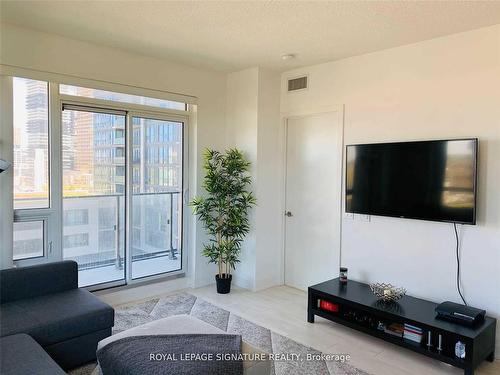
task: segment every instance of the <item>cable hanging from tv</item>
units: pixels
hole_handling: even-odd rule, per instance
[[[460,243],[458,231],[457,227],[457,223],[453,223],[456,242],[456,250],[457,270],[456,274],[457,278],[456,282],[457,284],[457,289],[460,296],[463,302],[467,307],[468,305],[462,293],[460,285]]]

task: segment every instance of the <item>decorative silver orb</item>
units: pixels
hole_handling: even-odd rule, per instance
[[[383,283],[370,283],[370,288],[375,295],[381,300],[387,302],[391,302],[396,301],[402,298],[406,293],[406,289],[401,287],[396,287],[391,284]]]

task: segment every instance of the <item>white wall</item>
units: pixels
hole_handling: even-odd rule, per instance
[[[401,140],[435,139],[461,137],[476,137],[480,138],[478,213],[477,226],[462,226],[462,279],[465,296],[470,305],[486,309],[489,315],[500,318],[500,25],[490,27],[324,64],[312,66],[287,72],[282,75],[281,111],[316,110],[334,104],[345,104],[345,144]],[[366,282],[385,281],[406,287],[409,294],[439,302],[446,300],[460,302],[455,286],[456,268],[453,227],[449,224],[379,217],[372,217],[370,222],[343,218],[342,263],[349,268],[349,277]],[[310,87],[305,91],[289,94],[284,91],[286,79],[304,73],[309,75]],[[500,325],[497,329],[497,357],[500,353]]]
[[[252,189],[257,197],[257,206],[251,211],[250,220],[251,229],[242,246],[241,261],[234,274],[235,285],[255,290],[281,284],[280,271],[282,265],[281,254],[281,201],[278,199],[281,187],[280,173],[281,161],[279,102],[280,84],[280,76],[275,72],[256,67],[229,74],[227,81],[227,113],[226,118],[227,146],[240,148],[252,163],[251,173],[253,182]]]
[[[226,117],[227,147],[235,147],[243,151],[245,155],[252,164],[251,168],[252,182],[251,188],[254,193],[258,184],[257,177],[257,147],[258,103],[258,84],[259,68],[251,68],[245,70],[229,74],[227,78],[227,94]],[[237,267],[233,276],[235,285],[250,289],[254,289],[255,285],[256,250],[257,235],[256,226],[256,214],[254,208],[250,214],[250,223],[251,229],[242,245],[240,262]]]
[[[201,191],[202,163],[202,150],[209,146],[221,148],[225,146],[225,125],[226,75],[218,72],[197,69],[119,50],[79,41],[3,23],[1,27],[1,63],[19,67],[116,83],[161,90],[198,97],[197,120],[190,132],[190,195]],[[213,282],[214,267],[207,265],[206,259],[202,257],[199,250],[205,235],[203,229],[193,220],[191,224],[194,229],[190,241],[189,268],[193,283],[197,286]]]
[[[256,247],[256,270],[255,289],[259,290],[272,286],[282,284],[282,269],[283,265],[282,250],[283,203],[281,199],[283,175],[281,170],[283,165],[282,123],[280,119],[280,75],[275,72],[259,68],[258,125],[258,142],[257,147],[258,163],[257,179],[258,183],[256,194],[258,201],[256,211],[256,229],[258,233]]]

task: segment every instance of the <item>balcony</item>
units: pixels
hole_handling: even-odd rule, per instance
[[[125,195],[106,195],[66,197],[63,201],[64,222],[63,227],[63,258],[75,260],[79,266],[79,286],[86,286],[124,280],[129,266],[132,279],[136,279],[181,269],[181,218],[180,191],[134,194],[132,198],[132,209],[130,241],[130,263],[125,260]]]

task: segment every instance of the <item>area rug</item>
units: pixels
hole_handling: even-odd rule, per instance
[[[316,357],[322,355],[319,351],[296,342],[212,304],[202,299],[187,293],[179,293],[160,298],[152,299],[135,304],[115,307],[115,325],[113,329],[113,334],[162,318],[175,315],[188,314],[225,331],[241,335],[243,340],[267,353],[284,354],[291,353],[299,355],[297,359],[276,360],[273,364],[272,375],[369,375],[364,371],[356,368],[347,362],[319,360],[306,360],[308,354]],[[68,374],[75,375],[90,375],[94,372],[96,364],[92,363],[74,370]]]

